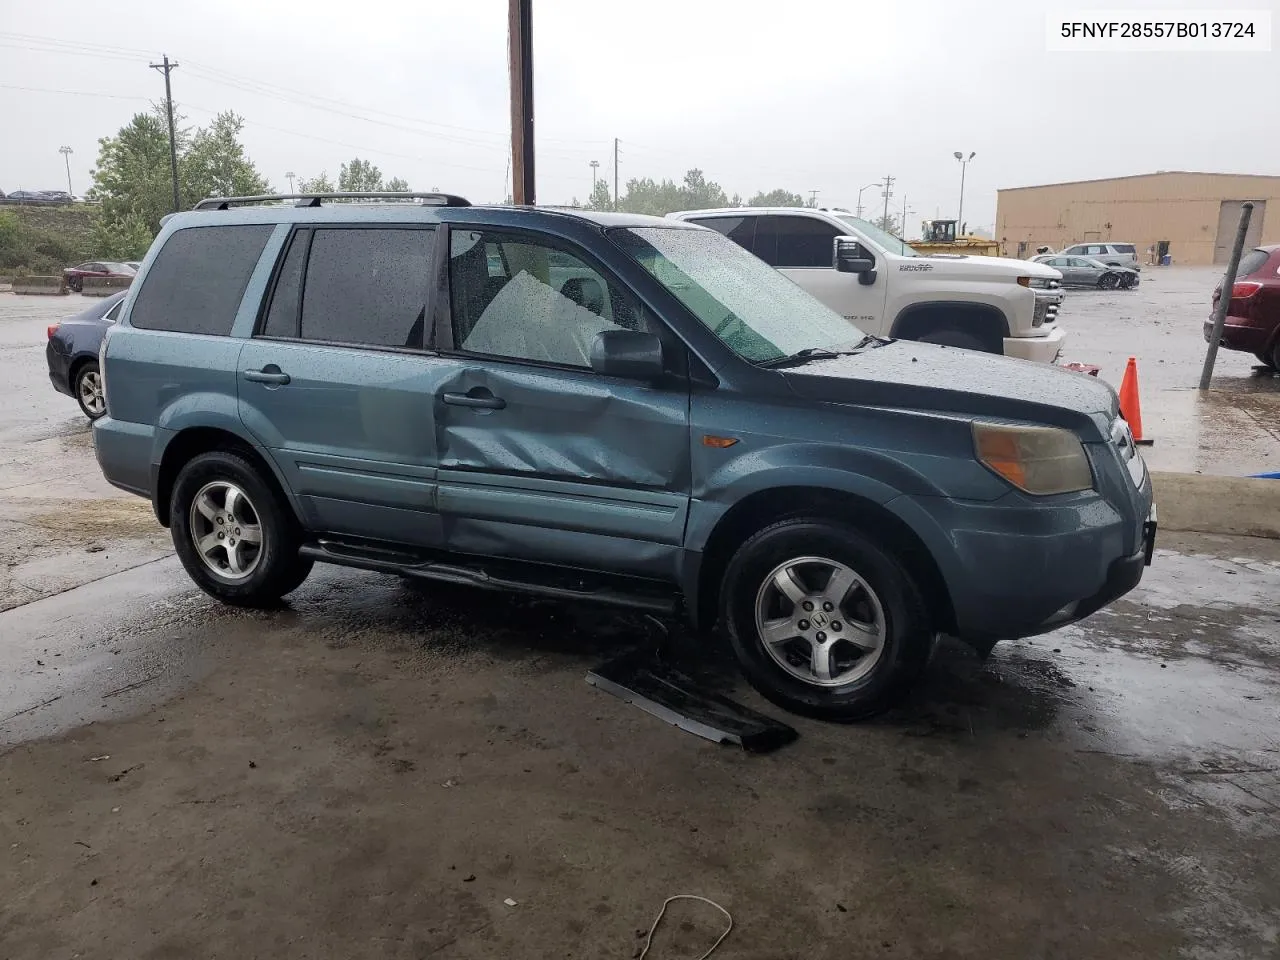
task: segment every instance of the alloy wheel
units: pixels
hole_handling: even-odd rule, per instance
[[[887,624],[882,603],[868,582],[849,566],[830,559],[810,556],[792,559],[775,567],[760,585],[755,602],[755,627],[767,653],[779,667],[802,682],[821,687],[833,687],[855,682],[872,671],[883,655]]]
[[[262,555],[263,532],[257,511],[244,490],[234,482],[220,480],[204,484],[192,500],[189,519],[190,536],[203,563],[218,576],[228,580],[242,580],[252,575]]]

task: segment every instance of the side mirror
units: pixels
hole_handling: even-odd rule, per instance
[[[838,272],[858,274],[861,285],[869,285],[875,283],[876,275],[874,258],[855,237],[839,236],[833,240],[833,265]]]
[[[592,344],[590,356],[590,365],[593,371],[602,375],[636,380],[651,381],[659,379],[665,371],[662,341],[654,334],[625,330],[607,330],[597,334]]]

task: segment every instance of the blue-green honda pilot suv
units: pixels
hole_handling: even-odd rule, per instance
[[[316,560],[479,587],[601,602],[686,617],[696,630],[724,629],[750,682],[786,708],[831,718],[863,718],[892,704],[921,671],[940,632],[955,635],[985,653],[999,640],[1042,632],[1089,615],[1138,584],[1156,535],[1150,479],[1110,387],[1086,375],[965,350],[868,337],[732,241],[705,227],[641,216],[471,205],[454,195],[349,196],[331,194],[210,200],[166,220],[101,351],[108,412],[93,428],[99,463],[111,483],[151,499],[193,581],[228,604],[268,604],[300,586]],[[831,252],[836,269],[861,274],[874,267],[838,237]]]

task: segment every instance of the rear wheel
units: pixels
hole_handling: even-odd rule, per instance
[[[1257,358],[1263,365],[1275,370],[1280,370],[1280,341],[1276,345],[1270,353],[1260,352],[1255,354]]]
[[[897,560],[854,526],[817,517],[786,520],[765,528],[745,542],[728,565],[721,593],[722,619],[746,679],[768,698],[789,710],[829,719],[854,720],[871,716],[893,706],[906,692],[928,661],[934,641],[931,622],[919,587]]]
[[[288,505],[255,466],[237,453],[214,451],[194,457],[182,468],[174,484],[170,505],[171,531],[175,549],[192,580],[207,593],[227,603],[242,606],[270,605],[300,585],[309,573],[313,562],[298,555],[302,535]]]
[[[102,378],[98,363],[94,361],[87,361],[77,371],[74,379],[73,390],[82,412],[91,421],[101,418],[106,412],[106,404]]]

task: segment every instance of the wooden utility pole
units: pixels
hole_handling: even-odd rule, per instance
[[[535,205],[534,119],[532,45],[531,0],[509,0],[509,50],[513,199],[515,204]]]
[[[168,56],[164,55],[162,64],[148,64],[151,68],[162,72],[165,80],[166,100],[170,153],[173,202],[173,212],[178,212],[180,208],[179,188],[176,149],[176,138],[170,76],[172,70],[178,68],[179,64],[175,62],[170,62]]]

